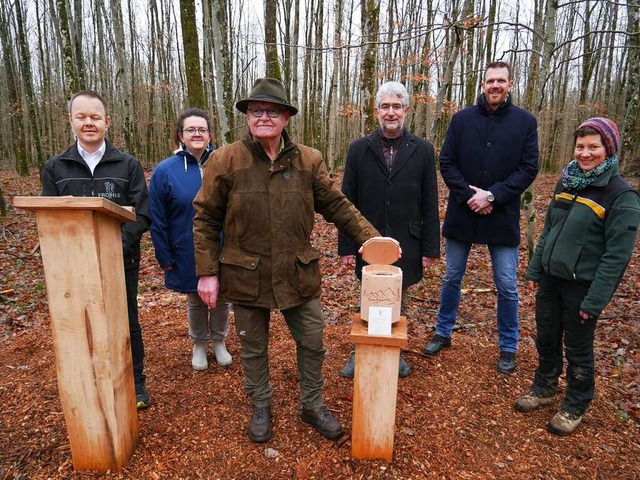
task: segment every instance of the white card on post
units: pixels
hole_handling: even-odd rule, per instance
[[[368,335],[391,335],[392,331],[392,313],[393,311],[391,307],[378,307],[370,306],[368,312]]]

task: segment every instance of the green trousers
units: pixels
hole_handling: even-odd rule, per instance
[[[323,383],[322,368],[325,352],[323,341],[324,318],[322,312],[320,298],[316,297],[299,306],[281,311],[296,344],[297,361],[300,387],[300,401],[305,408],[316,408],[323,405],[322,389]],[[244,369],[244,389],[255,407],[262,407],[270,405],[273,391],[269,381],[268,347],[270,315],[270,309],[233,304],[236,331],[241,341],[241,350],[240,359]]]

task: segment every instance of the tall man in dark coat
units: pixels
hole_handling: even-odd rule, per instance
[[[398,82],[386,82],[377,91],[375,111],[380,127],[368,136],[356,140],[349,146],[342,187],[342,191],[383,236],[391,237],[399,241],[402,251],[402,258],[395,263],[403,272],[403,287],[402,302],[404,307],[407,288],[421,280],[424,268],[428,267],[439,257],[440,247],[437,182],[433,144],[408,132],[405,127],[405,119],[409,109],[409,95],[404,85]],[[355,265],[356,274],[360,280],[363,263],[361,256],[357,252],[358,246],[341,233],[338,240],[338,252],[344,264]],[[353,378],[355,361],[353,353],[341,373],[342,377]],[[407,377],[410,373],[410,368],[400,356],[399,377]]]
[[[436,333],[423,352],[428,355],[434,355],[451,345],[451,336],[459,304],[462,280],[471,246],[475,243],[487,245],[491,256],[494,281],[498,290],[497,315],[500,356],[497,366],[499,373],[510,374],[515,368],[515,356],[518,344],[518,294],[516,282],[516,271],[520,238],[520,196],[535,179],[538,169],[538,150],[537,121],[532,114],[512,104],[510,93],[513,83],[510,65],[504,62],[492,62],[486,69],[481,93],[475,106],[461,110],[453,116],[440,156],[441,174],[450,191],[443,228],[446,252],[446,271],[442,286]]]

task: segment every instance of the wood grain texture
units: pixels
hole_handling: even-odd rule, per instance
[[[406,345],[407,338],[406,317],[401,317],[400,321],[394,324],[391,336],[371,336],[366,334],[366,323],[361,320],[358,315],[355,315],[350,338],[355,344],[355,365],[352,434],[352,457],[357,458],[376,458],[391,461],[393,456],[393,445],[394,439],[400,347]]]
[[[84,209],[88,209],[96,211],[104,215],[112,217],[122,222],[129,221],[135,221],[136,216],[134,207],[122,207],[106,199],[100,197],[44,196],[17,196],[13,198],[13,206],[19,208],[30,211],[53,210],[67,209],[71,210]]]
[[[72,207],[35,209],[44,268],[56,362],[58,385],[73,457],[74,469],[118,472],[128,461],[137,447],[138,430],[129,335],[120,223],[123,215],[112,209],[78,207],[73,197],[60,197]]]

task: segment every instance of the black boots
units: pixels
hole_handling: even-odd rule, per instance
[[[355,354],[356,353],[352,352],[347,363],[340,372],[340,376],[346,378],[354,379],[355,363]],[[400,356],[398,374],[399,378],[404,378],[408,377],[411,373],[411,369],[402,356]]]
[[[266,442],[270,439],[272,434],[271,421],[271,406],[267,406],[265,407],[254,407],[251,422],[249,428],[248,434],[251,440],[256,443],[262,443]]]
[[[344,432],[339,422],[328,412],[324,406],[322,406],[312,409],[302,408],[301,419],[306,423],[312,425],[323,437],[330,439],[337,439],[344,435]]]
[[[427,344],[422,352],[426,355],[432,356],[438,354],[442,350],[451,346],[451,338],[444,337],[436,333],[429,343]]]

